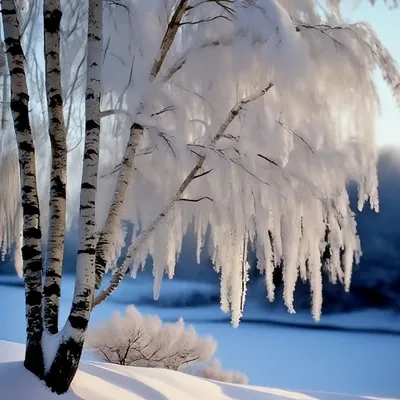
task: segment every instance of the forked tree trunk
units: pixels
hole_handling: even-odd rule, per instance
[[[44,376],[44,364],[41,340],[43,331],[42,316],[42,268],[41,245],[40,213],[37,189],[35,162],[35,149],[29,120],[28,107],[29,98],[25,73],[25,59],[20,40],[19,22],[17,17],[15,5],[13,0],[3,0],[1,5],[7,55],[10,73],[11,89],[11,109],[17,141],[20,167],[23,217],[23,244],[22,249],[27,328],[26,350],[24,366],[40,378]]]
[[[54,360],[49,370],[45,376],[45,382],[50,389],[59,394],[66,393],[77,371],[83,348],[85,334],[88,326],[94,294],[95,278],[95,257],[96,235],[95,208],[99,152],[100,126],[101,74],[102,48],[102,0],[89,0],[88,17],[87,83],[86,94],[86,127],[81,189],[80,208],[80,241],[78,249],[77,269],[73,302],[69,317],[62,333],[61,342]]]

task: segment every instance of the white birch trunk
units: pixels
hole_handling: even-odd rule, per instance
[[[61,82],[60,55],[60,25],[62,16],[60,0],[44,0],[43,8],[44,22],[44,28],[46,89],[48,112],[48,125],[51,148],[51,171],[49,215],[49,227],[47,247],[46,267],[44,273],[44,287],[43,292],[44,300],[43,307],[44,325],[49,333],[57,333],[58,327],[59,304],[61,292],[61,280],[65,233],[66,217],[67,154],[66,131],[63,112],[63,102]]]
[[[102,0],[89,0],[88,19],[87,81],[86,96],[86,129],[81,188],[80,209],[80,241],[78,249],[77,268],[73,302],[69,316],[62,333],[61,342],[54,360],[45,377],[46,384],[54,391],[59,394],[65,393],[68,389],[77,370],[82,352],[85,333],[87,329],[94,296],[95,276],[95,249],[96,241],[95,208],[99,153],[100,125],[101,76],[102,54],[102,22],[103,4]]]
[[[180,0],[170,21],[169,22],[168,26],[161,45],[158,57],[155,59],[153,64],[150,77],[150,81],[154,80],[158,74],[173,42],[177,32],[180,26],[180,23],[184,15],[187,10],[188,0]]]
[[[95,261],[96,271],[96,290],[100,287],[103,276],[107,268],[111,263],[112,246],[120,216],[125,199],[126,190],[132,178],[133,173],[134,159],[137,148],[143,135],[143,127],[135,123],[131,128],[130,134],[121,166],[119,177],[117,182],[113,199],[105,225],[100,235],[98,243],[96,247],[96,257]],[[163,64],[175,38],[181,22],[187,8],[188,0],[180,0],[169,23],[161,44],[158,57],[154,60],[149,78],[150,83],[156,78]]]
[[[186,177],[173,197],[169,201],[162,211],[153,221],[138,237],[128,250],[127,255],[123,263],[114,274],[109,286],[100,292],[96,297],[93,305],[95,306],[101,303],[109,297],[115,290],[127,272],[135,257],[141,247],[148,239],[158,226],[161,221],[167,216],[177,202],[181,199],[182,195],[201,169],[206,159],[206,155],[201,155],[196,164]],[[269,85],[260,91],[242,100],[233,107],[225,120],[219,129],[206,146],[208,148],[213,148],[224,135],[228,127],[243,108],[244,105],[258,99],[264,95],[267,91],[273,87],[273,83]]]
[[[96,256],[95,260],[96,270],[96,289],[100,286],[104,274],[108,265],[110,265],[112,256],[111,249],[111,244],[114,240],[120,219],[120,216],[124,201],[127,189],[131,180],[134,164],[134,159],[138,146],[143,135],[143,126],[134,123],[130,129],[130,133],[123,160],[121,164],[120,172],[109,213],[104,228],[101,233],[96,248]]]
[[[41,341],[43,327],[42,322],[42,307],[41,303],[42,291],[42,268],[41,245],[40,213],[37,189],[35,161],[35,149],[29,119],[29,97],[25,72],[25,59],[20,40],[19,22],[13,0],[3,0],[1,5],[7,55],[10,72],[11,90],[11,108],[18,148],[20,168],[23,217],[23,244],[22,248],[23,270],[25,285],[25,296],[27,327],[27,334],[26,351],[24,364],[26,368],[39,377],[43,377],[44,369],[43,355]]]

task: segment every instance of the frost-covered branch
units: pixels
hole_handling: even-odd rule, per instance
[[[134,160],[137,148],[143,135],[143,127],[136,123],[131,126],[129,139],[126,147],[125,154],[120,166],[118,180],[116,185],[114,197],[111,205],[105,225],[100,235],[98,243],[96,247],[96,290],[100,287],[103,276],[111,261],[113,245],[112,241],[118,227],[121,212],[125,199],[126,190],[132,178],[134,165]],[[159,55],[153,62],[149,79],[151,83],[156,78],[177,34],[179,28],[179,24],[185,13],[188,0],[180,0],[170,21],[167,27],[164,37],[160,46]],[[117,114],[119,110],[107,110],[100,113],[101,117]],[[160,133],[171,149],[172,149],[167,139]],[[169,110],[170,106],[163,109]]]
[[[374,57],[382,72],[385,80],[391,88],[397,100],[400,105],[400,75],[395,61],[390,53],[379,39],[375,32],[369,24],[365,23],[334,25],[330,25],[325,23],[317,24],[307,24],[292,18],[294,22],[297,31],[300,32],[303,30],[314,30],[321,33],[331,39],[336,45],[344,47],[350,54],[352,51],[343,39],[347,37],[334,36],[336,32],[340,33],[344,32],[348,34],[356,40],[370,52],[370,54]]]
[[[200,155],[196,164],[188,174],[177,190],[175,194],[161,212],[139,236],[129,248],[125,259],[122,264],[115,272],[107,288],[103,289],[96,297],[94,302],[94,306],[98,305],[109,297],[119,285],[132,263],[138,251],[140,251],[141,247],[149,238],[159,225],[171,211],[177,202],[181,199],[184,192],[190,184],[197,176],[203,165],[206,159],[206,155]],[[229,126],[245,105],[254,101],[262,97],[274,86],[270,82],[265,88],[239,101],[230,111],[228,115],[214,136],[210,140],[207,147],[213,148],[224,135]]]
[[[154,61],[151,71],[150,76],[150,81],[154,80],[158,74],[173,42],[181,23],[181,21],[186,11],[188,0],[180,0],[170,21],[169,21],[167,29],[161,44],[159,54]]]

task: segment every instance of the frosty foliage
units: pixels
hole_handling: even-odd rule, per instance
[[[158,316],[142,315],[132,306],[128,306],[125,315],[116,312],[112,319],[102,323],[88,331],[86,345],[98,356],[105,361],[117,364],[130,366],[155,367],[177,370],[184,368],[195,362],[209,361],[215,352],[217,343],[210,337],[199,337],[192,326],[186,327],[182,318],[175,323],[163,324]]]
[[[206,363],[203,363],[189,367],[185,372],[194,375],[208,379],[229,383],[239,384],[246,385],[249,383],[249,379],[247,375],[236,371],[227,370],[223,370],[221,360],[214,359]]]
[[[107,3],[104,12],[103,110],[115,110],[102,119],[99,182],[96,210],[96,222],[99,233],[104,227],[132,122],[140,123],[146,128],[135,161],[135,172],[117,226],[111,227],[117,236],[109,253],[108,268],[116,269],[115,257],[119,255],[124,244],[133,249],[135,239],[162,211],[201,156],[205,158],[201,171],[166,215],[162,215],[153,234],[136,249],[134,259],[128,266],[134,277],[149,255],[153,258],[154,293],[157,298],[164,273],[172,278],[184,235],[192,228],[197,236],[197,255],[207,250],[221,278],[221,307],[231,313],[234,326],[238,324],[244,307],[248,269],[246,258],[248,245],[255,249],[260,272],[264,274],[268,298],[274,300],[273,270],[282,267],[285,282],[284,301],[289,311],[294,312],[293,297],[297,279],[309,280],[312,297],[312,314],[319,320],[322,303],[322,273],[325,269],[333,282],[341,282],[349,290],[353,263],[362,256],[354,216],[349,207],[347,184],[351,179],[359,185],[359,209],[367,200],[376,211],[378,206],[374,121],[380,107],[372,77],[378,67],[400,103],[400,76],[396,63],[367,23],[348,24],[339,13],[340,0],[330,0],[324,8],[315,0],[294,1],[286,0],[189,1],[181,25],[158,75],[153,79],[150,74],[154,60],[160,56],[160,45],[178,1],[173,0],[121,0]],[[85,49],[80,38],[86,34],[85,13],[79,0],[63,2],[62,60],[66,118],[69,135],[67,216],[70,229],[74,229],[78,210],[82,152]],[[39,12],[35,24],[27,24],[24,40],[31,88],[33,128],[41,165],[39,179],[43,232],[47,231],[48,176],[49,172],[48,139],[43,135],[46,113],[41,107],[43,74],[41,66],[41,17]],[[20,229],[19,196],[16,162],[6,160],[15,157],[12,145],[2,148],[1,172],[11,191],[0,191],[2,248],[9,248],[18,241]],[[270,84],[275,85],[267,94],[243,107],[217,143],[209,146],[231,109],[242,100]],[[120,219],[131,221],[135,228],[132,243],[125,243],[125,231]],[[39,1],[25,11],[32,16]]]

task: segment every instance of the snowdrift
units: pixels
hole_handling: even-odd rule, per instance
[[[227,384],[199,378],[171,370],[128,367],[93,361],[83,360],[69,392],[61,397],[52,393],[33,375],[23,367],[24,345],[0,340],[0,398],[9,400],[49,400],[53,399],[72,400],[166,400],[226,400],[233,399],[238,400],[295,399],[302,400],[327,399],[331,400],[337,398],[346,397],[346,400],[362,398],[353,396],[335,394],[294,392],[277,389]]]

